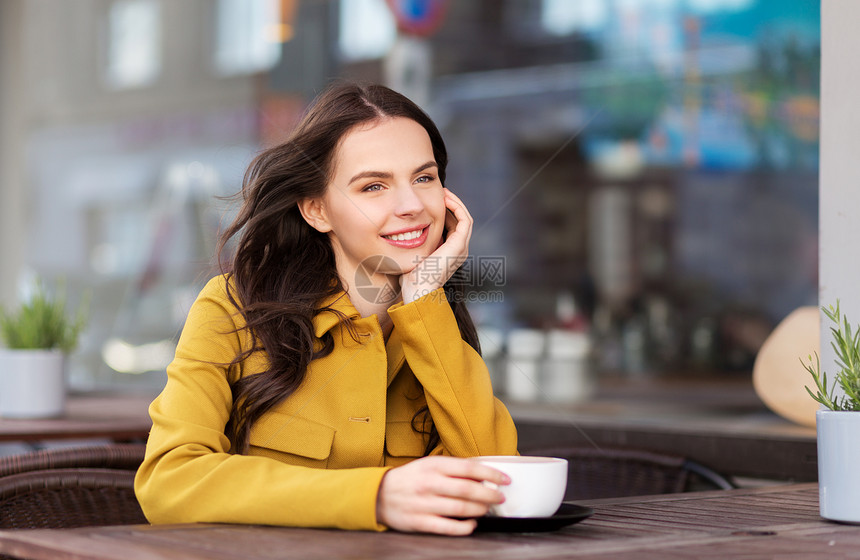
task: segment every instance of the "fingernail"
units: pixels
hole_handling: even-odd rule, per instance
[[[503,475],[503,483],[505,484],[509,484],[511,483],[511,479],[508,475],[504,474]]]

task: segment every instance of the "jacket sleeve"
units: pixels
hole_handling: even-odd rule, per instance
[[[228,379],[239,377],[241,365],[228,366],[246,342],[247,335],[235,330],[235,310],[224,297],[223,277],[210,282],[192,307],[178,345],[175,360],[168,366],[166,387],[149,407],[153,424],[147,444],[146,456],[135,478],[135,491],[145,515],[152,523],[219,522],[355,529],[384,530],[376,520],[376,495],[386,468],[377,467],[331,470],[292,465],[267,457],[228,454],[229,442],[223,431],[233,403]]]
[[[479,354],[461,338],[457,322],[443,290],[440,288],[408,304],[396,304],[389,309],[389,314],[402,339],[405,357],[414,374],[423,387],[430,413],[441,439],[440,446],[432,453],[463,457],[485,455],[517,455],[517,433],[513,420],[504,405],[494,397],[488,369]]]

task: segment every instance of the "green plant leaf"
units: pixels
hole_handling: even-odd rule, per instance
[[[813,366],[811,356],[808,364],[803,364],[804,368],[810,373],[815,384],[815,392],[808,387],[805,388],[813,399],[832,410],[845,410],[860,411],[860,327],[855,331],[849,321],[841,312],[839,299],[835,305],[821,308],[826,317],[836,325],[829,328],[832,336],[831,346],[835,353],[836,358],[835,362],[839,369],[835,375],[833,384],[828,388],[826,372],[822,370],[816,353],[816,362]],[[834,393],[837,385],[843,390],[845,396],[839,396]]]
[[[52,297],[46,290],[40,279],[36,284],[35,291],[30,300],[22,304],[15,313],[0,309],[0,338],[9,349],[59,349],[65,352],[70,352],[76,348],[79,337],[87,322],[85,312],[86,302],[82,303],[74,318],[66,317],[65,285],[61,284]]]

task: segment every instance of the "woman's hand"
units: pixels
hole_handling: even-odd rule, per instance
[[[473,518],[485,515],[490,506],[504,502],[504,497],[500,491],[484,485],[484,480],[500,486],[509,484],[510,480],[504,473],[469,459],[449,457],[426,457],[388,471],[382,479],[377,499],[377,521],[392,529],[401,531],[435,533],[450,535],[469,535],[477,524]]]
[[[412,270],[400,276],[400,285],[404,303],[409,303],[443,286],[466,259],[468,255],[468,246],[472,230],[473,220],[463,202],[455,195],[445,187],[444,192],[446,211],[445,228],[447,232],[447,236],[443,243],[430,255],[421,262]]]

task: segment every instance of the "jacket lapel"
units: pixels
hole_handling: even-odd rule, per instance
[[[387,363],[387,385],[389,386],[405,363],[405,356],[402,345],[402,340],[396,328],[391,333],[386,343]],[[360,315],[351,302],[346,292],[341,292],[322,300],[319,309],[329,308],[341,312],[349,318],[355,320],[360,319]],[[317,339],[321,337],[340,323],[338,315],[330,311],[320,311],[313,318],[314,332]]]
[[[402,341],[397,328],[394,328],[389,336],[386,344],[387,362],[387,386],[390,386],[395,377],[402,367],[405,362],[405,355],[403,350]]]

